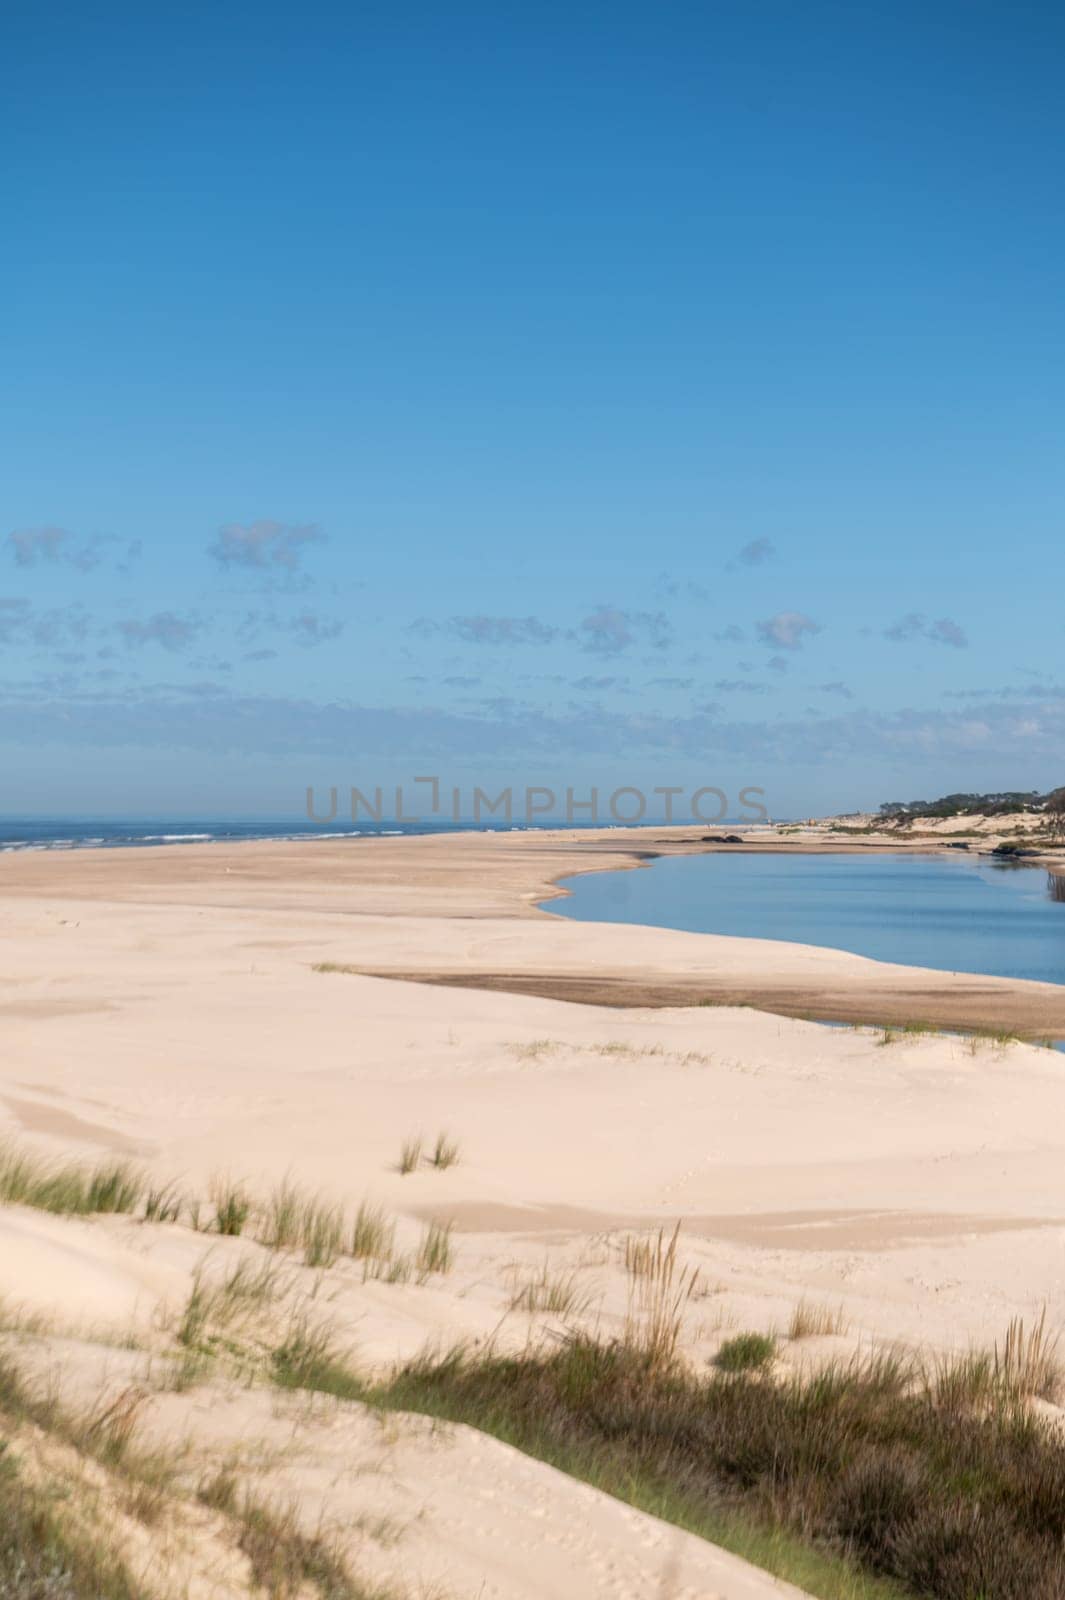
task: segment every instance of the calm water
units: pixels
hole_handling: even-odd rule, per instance
[[[644,870],[587,875],[563,880],[572,897],[550,903],[550,910],[578,920],[621,922],[830,946],[877,959],[950,971],[964,971],[1065,983],[1065,880],[1050,880],[1045,869],[993,866],[964,859],[887,856],[719,854],[659,859]]]

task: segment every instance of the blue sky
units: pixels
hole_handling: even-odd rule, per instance
[[[0,563],[0,812],[191,813],[298,811],[306,784],[389,783],[428,770],[453,783],[760,785],[781,815],[961,789],[1065,782],[1061,580],[1065,364],[1063,14],[1052,3],[572,5],[231,5],[26,7],[8,21],[2,143],[5,216]]]

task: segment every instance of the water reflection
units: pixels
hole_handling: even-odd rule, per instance
[[[1032,861],[974,859],[961,851],[948,857],[768,853],[661,858],[647,871],[591,874],[566,882],[572,898],[551,902],[552,913],[579,920],[620,922],[826,946],[888,962],[1065,984],[1065,871]]]

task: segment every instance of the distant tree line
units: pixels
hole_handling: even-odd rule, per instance
[[[880,813],[885,819],[903,822],[919,819],[934,819],[961,816],[991,816],[1021,813],[1046,816],[1056,828],[1065,821],[1065,785],[1046,793],[1017,791],[995,792],[986,794],[954,793],[933,801],[887,802],[880,806]]]

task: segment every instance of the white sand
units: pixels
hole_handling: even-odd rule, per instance
[[[12,867],[3,901],[1,1109],[4,1132],[41,1151],[132,1154],[156,1174],[205,1193],[213,1174],[233,1172],[262,1190],[286,1174],[351,1204],[368,1195],[399,1217],[401,1240],[413,1244],[426,1217],[456,1219],[456,1269],[425,1284],[365,1283],[351,1262],[328,1273],[330,1314],[368,1369],[459,1338],[521,1343],[531,1319],[508,1309],[515,1287],[544,1265],[576,1271],[604,1327],[621,1326],[628,1291],[619,1253],[626,1232],[683,1222],[685,1259],[700,1267],[707,1294],[689,1307],[684,1345],[701,1362],[736,1328],[783,1328],[800,1297],[843,1308],[851,1341],[876,1337],[947,1346],[988,1339],[1046,1302],[1052,1323],[1065,1323],[1065,1058],[1042,1049],[923,1037],[881,1046],[876,1035],[730,1008],[622,1009],[312,970],[320,961],[391,970],[697,974],[770,973],[777,982],[890,989],[915,975],[830,951],[634,928],[576,924],[528,912],[538,877],[565,869],[553,840],[533,862],[522,838],[480,849],[462,841],[392,841],[386,856],[322,845],[231,851],[110,852]],[[358,1407],[280,1421],[261,1391],[194,1391],[155,1403],[167,1426],[191,1426],[200,1448],[283,1431],[296,1444],[290,1485],[316,1517],[395,1516],[409,1528],[395,1543],[362,1551],[375,1574],[508,1600],[661,1594],[753,1600],[783,1591],[764,1575],[473,1433],[403,1423],[386,1449]],[[9,1208],[0,1212],[0,1296],[101,1339],[135,1326],[150,1345],[209,1248],[214,1270],[244,1244],[120,1219],[70,1220]],[[462,1160],[447,1171],[396,1172],[402,1140],[443,1130],[459,1140]],[[83,1337],[64,1365],[97,1359]],[[384,914],[390,892],[403,914]],[[466,915],[447,916],[449,894]]]

